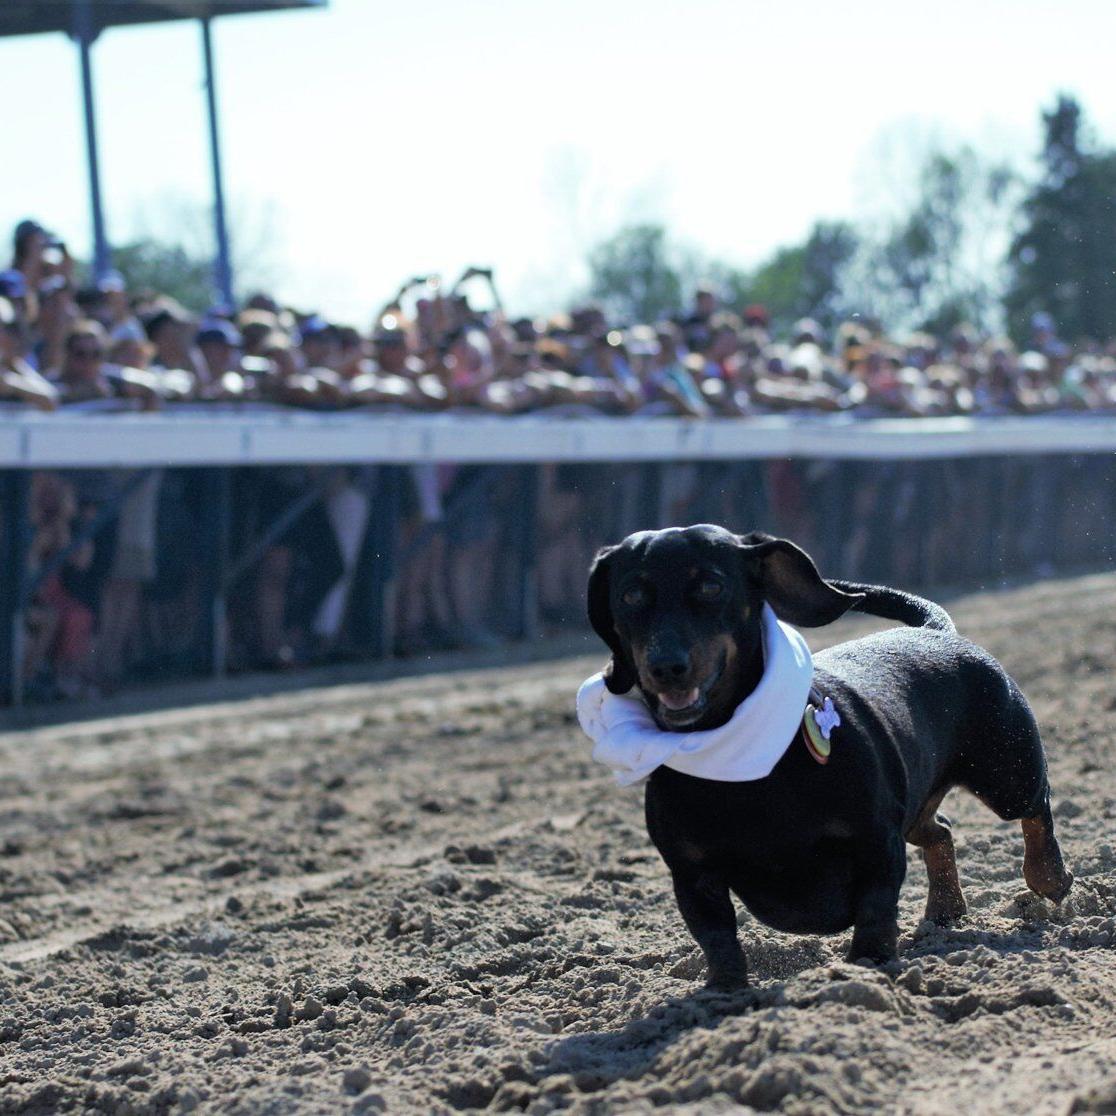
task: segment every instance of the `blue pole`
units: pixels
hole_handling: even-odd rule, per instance
[[[202,17],[201,22],[204,60],[214,201],[214,212],[217,253],[215,264],[215,284],[221,301],[230,308],[234,307],[232,285],[232,273],[225,207],[218,127],[217,107],[210,22],[210,17]]]
[[[91,0],[73,0],[74,35],[79,47],[81,68],[89,182],[94,238],[94,256],[93,265],[95,278],[100,279],[111,269],[111,256],[106,234],[100,185],[91,58],[91,47],[97,36],[97,30],[93,22]]]

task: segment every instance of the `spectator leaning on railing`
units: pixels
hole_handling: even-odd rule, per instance
[[[1050,316],[1038,313],[1032,323],[1032,348],[1021,354],[1002,339],[980,337],[964,326],[943,339],[922,333],[897,341],[859,322],[849,322],[828,339],[815,321],[802,320],[785,340],[772,338],[763,307],[724,308],[711,284],[700,285],[689,309],[672,322],[612,323],[592,304],[540,321],[507,318],[490,269],[470,268],[447,290],[434,275],[410,279],[376,316],[369,336],[316,313],[298,314],[265,293],[254,294],[239,314],[216,307],[201,322],[158,291],[129,295],[120,276],[111,273],[94,286],[76,287],[77,268],[64,245],[36,220],[16,227],[10,268],[0,274],[0,296],[5,299],[4,398],[46,407],[52,397],[30,372],[58,380],[63,404],[99,397],[150,408],[161,401],[269,403],[329,410],[353,406],[437,410],[481,410],[504,414],[549,410],[557,414],[664,414],[696,419],[785,411],[846,411],[862,415],[1028,414],[1057,409],[1096,411],[1116,408],[1114,347],[1084,343],[1076,353],[1059,338]],[[99,374],[77,367],[101,349]],[[474,310],[473,291],[481,291],[490,310]]]
[[[14,308],[8,299],[0,297],[0,399],[8,402],[27,403],[39,409],[49,411],[57,407],[59,400],[58,390],[36,371],[22,355],[24,326],[17,317]]]

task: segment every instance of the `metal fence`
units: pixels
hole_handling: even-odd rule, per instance
[[[322,416],[238,416],[194,427],[162,416],[103,416],[70,418],[70,439],[61,438],[52,416],[22,426],[0,475],[0,539],[7,576],[0,588],[0,670],[9,703],[35,697],[28,672],[28,640],[45,591],[83,555],[82,593],[98,630],[111,623],[114,598],[105,590],[134,534],[128,509],[147,506],[154,565],[142,577],[142,598],[128,649],[124,683],[251,669],[280,585],[282,623],[309,636],[328,612],[326,657],[373,659],[519,640],[582,623],[585,570],[596,548],[636,529],[710,520],[740,531],[762,529],[792,538],[812,553],[824,574],[922,588],[945,585],[976,587],[1109,563],[1116,545],[1116,425],[1075,419],[978,424],[842,424],[748,421],[717,424],[632,420],[532,423],[431,419],[347,421],[335,428]],[[62,546],[37,547],[36,476],[70,477],[79,488],[100,476],[100,495],[80,508]],[[0,427],[0,451],[14,432]]]

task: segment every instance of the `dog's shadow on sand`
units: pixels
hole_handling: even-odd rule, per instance
[[[729,992],[702,987],[697,983],[705,976],[705,961],[696,947],[670,967],[671,976],[696,982],[692,991],[663,999],[644,1015],[630,1020],[617,1030],[584,1032],[560,1040],[550,1048],[550,1073],[570,1073],[582,1090],[594,1091],[619,1080],[641,1076],[655,1061],[661,1052],[693,1029],[712,1030],[729,1018],[743,1015],[781,1003],[786,981],[807,970],[836,960],[823,940],[806,938],[787,941],[764,939],[751,943],[748,953],[750,985]]]
[[[758,987],[750,986],[729,992],[698,988],[689,994],[666,998],[644,1015],[628,1021],[618,1030],[579,1033],[558,1041],[550,1050],[549,1073],[569,1073],[582,1092],[597,1091],[620,1080],[638,1078],[648,1070],[662,1052],[688,1032],[699,1029],[712,1030],[727,1018],[745,1015],[778,1002],[781,985]]]
[[[832,965],[832,981],[856,981],[858,972],[871,981],[871,974],[884,975],[890,984],[908,970],[935,956],[941,958],[979,945],[1006,957],[1034,947],[1035,943],[1019,933],[964,927],[955,927],[915,936],[905,943],[898,960],[882,968],[853,966],[817,940],[799,942],[792,947],[770,943],[749,953],[751,984],[738,990],[722,991],[698,986],[686,994],[665,998],[643,1015],[626,1021],[618,1030],[583,1032],[558,1040],[550,1049],[548,1074],[569,1073],[581,1091],[596,1091],[624,1079],[636,1079],[647,1072],[662,1052],[692,1030],[713,1030],[728,1018],[746,1016],[760,1010],[785,1004],[788,983],[805,971]],[[705,967],[696,951],[673,968],[673,975],[700,980]],[[751,1036],[742,1036],[746,1043],[758,1038],[760,1023],[755,1022]]]

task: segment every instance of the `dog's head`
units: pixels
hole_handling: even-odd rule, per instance
[[[798,626],[815,627],[831,623],[861,599],[825,583],[808,555],[789,541],[755,533],[741,537],[713,524],[635,533],[617,545],[600,550],[592,566],[588,590],[588,615],[593,628],[613,652],[603,677],[610,692],[621,694],[638,684],[659,726],[667,730],[688,731],[722,725],[762,675],[762,606],[766,601],[781,619]]]

